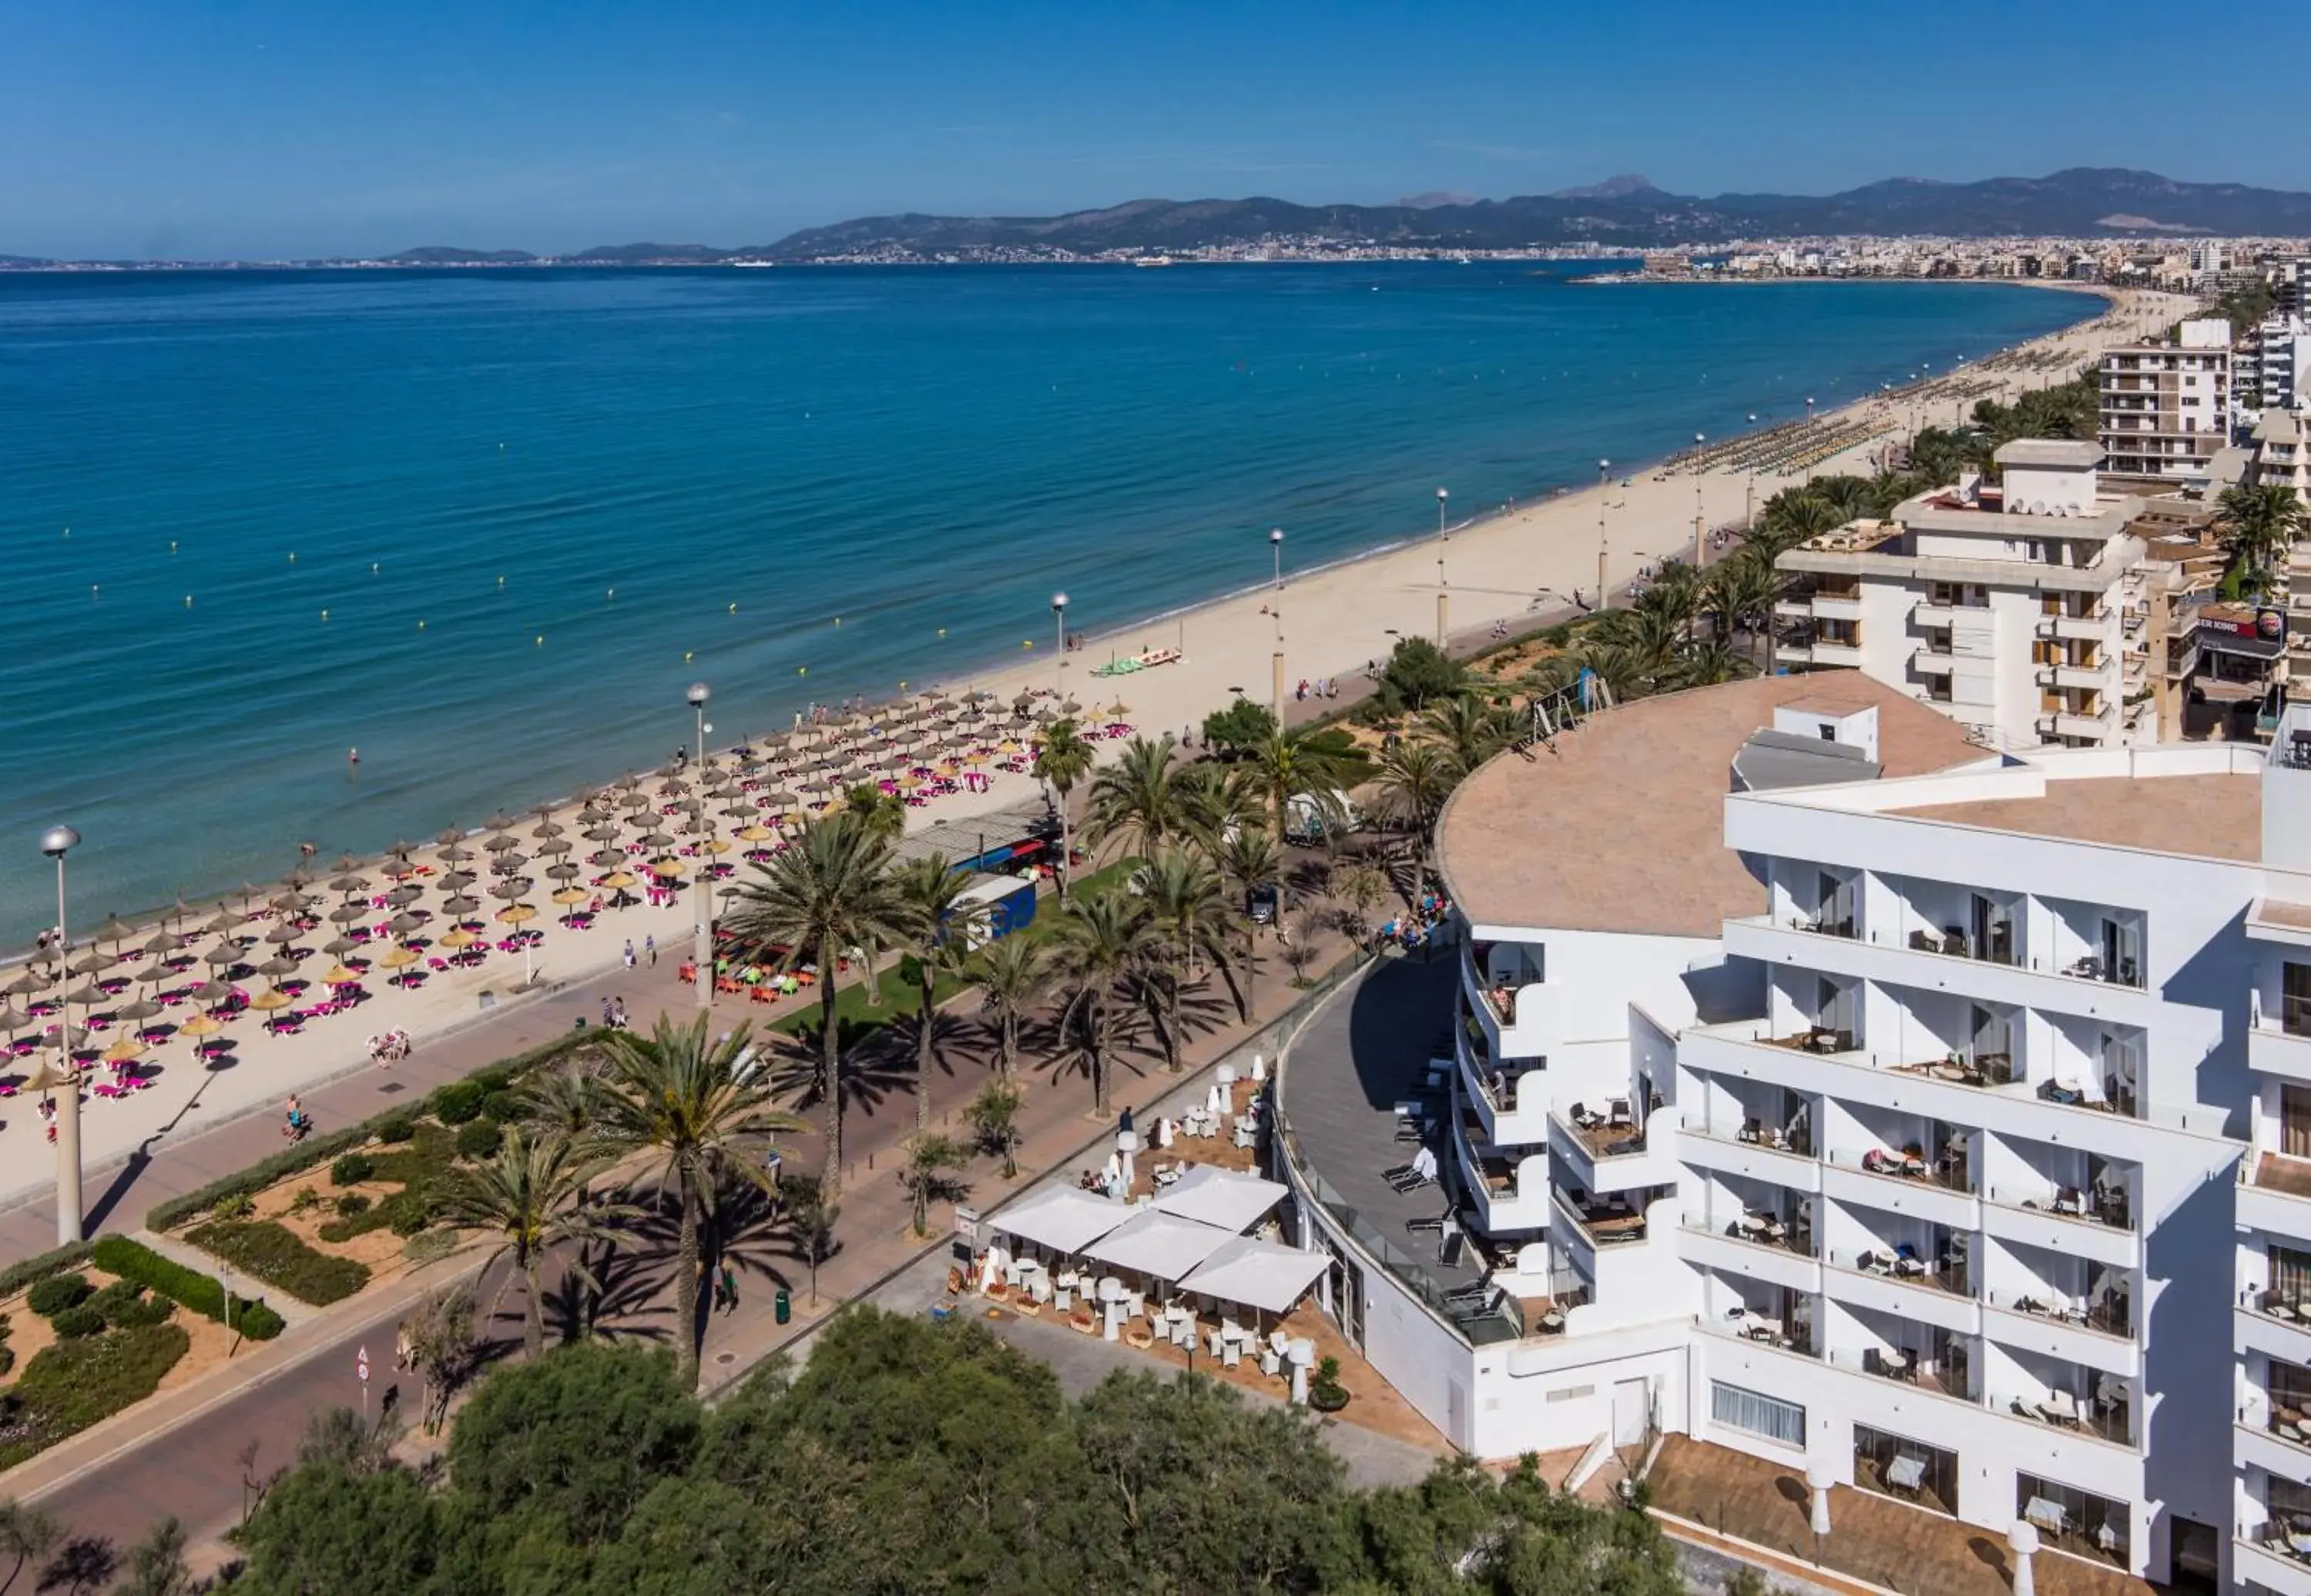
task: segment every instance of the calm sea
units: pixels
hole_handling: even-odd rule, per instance
[[[1433,528],[1437,485],[1459,512],[1592,479],[1600,455],[1635,465],[1690,440],[1839,400],[2094,314],[2092,301],[2012,288],[1884,283],[1679,290],[1584,287],[1519,266],[1065,269],[0,275],[0,948],[48,922],[50,879],[35,836],[52,819],[75,823],[74,923],[281,874],[310,840],[327,856],[422,836],[664,759],[690,731],[685,684],[711,681],[719,736],[781,725],[801,704],[948,679],[1049,634],[1051,590],[1071,593],[1070,624],[1093,631],[1257,581],[1269,571],[1268,528],[1284,526],[1293,564],[1331,559]]]

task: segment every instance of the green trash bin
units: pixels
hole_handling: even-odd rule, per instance
[[[789,1322],[791,1315],[790,1295],[787,1289],[781,1288],[776,1291],[774,1298],[774,1318],[777,1324],[783,1326]]]

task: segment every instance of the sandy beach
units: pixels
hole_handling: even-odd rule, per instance
[[[1085,704],[1086,720],[1125,721],[1142,732],[1180,734],[1238,693],[1267,700],[1279,654],[1286,702],[1298,681],[1339,677],[1344,692],[1402,635],[1478,634],[1501,621],[1520,629],[1597,592],[1600,531],[1609,587],[1617,590],[1646,566],[1694,549],[1696,527],[1736,526],[1795,475],[1716,467],[1617,466],[1606,484],[1486,512],[1450,531],[1315,571],[1294,572],[1287,540],[1282,588],[1251,589],[1175,615],[1086,639],[1081,648],[1055,657],[1047,643],[947,687],[990,686],[1006,695],[1053,689]],[[83,1161],[91,1171],[156,1141],[253,1111],[275,1109],[288,1092],[368,1064],[364,1038],[397,1026],[423,1042],[493,1005],[519,1001],[524,955],[496,952],[476,968],[443,970],[408,991],[370,979],[371,1001],[276,1037],[251,1013],[231,1022],[236,1066],[211,1071],[192,1060],[188,1039],[171,1038],[141,1060],[154,1084],[125,1098],[87,1101],[83,1111]],[[1812,471],[1869,470],[1871,453],[1913,422],[1948,423],[1975,401],[2065,379],[2101,347],[2160,330],[2192,307],[2176,295],[2117,294],[2104,313],[2006,356],[1818,417],[1818,429],[1850,428],[1857,440]],[[617,966],[626,943],[655,938],[663,957],[679,958],[691,939],[690,889],[667,906],[608,911],[582,931],[557,923],[543,884],[537,895],[544,939],[529,961],[540,983],[573,981]],[[48,1184],[53,1168],[32,1100],[22,1095],[0,1107],[0,1204]],[[990,812],[1034,797],[1037,784],[1027,775],[996,773],[983,792],[959,792],[911,812],[915,826]],[[1180,650],[1180,660],[1120,677],[1093,676],[1094,666],[1156,647]],[[300,973],[314,981],[329,961],[315,955]],[[141,982],[149,965],[131,962],[118,972]],[[538,821],[532,811],[513,830],[526,838]],[[99,1048],[125,1033],[124,1025],[99,1034]],[[434,846],[414,857],[440,868]],[[574,803],[554,816],[569,825]]]

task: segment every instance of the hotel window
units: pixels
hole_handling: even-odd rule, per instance
[[[2073,1554],[2109,1561],[2123,1568],[2129,1565],[2130,1509],[2126,1503],[2019,1472],[2016,1477],[2016,1516],[2035,1525],[2051,1546]]]
[[[1958,1498],[1958,1458],[1955,1452],[1856,1424],[1853,1428],[1854,1477],[1856,1487],[1955,1515]]]
[[[2266,1391],[2272,1410],[2288,1409],[2299,1414],[2311,1412],[2311,1369],[2273,1358],[2267,1361]]]
[[[2266,1247],[2269,1289],[2277,1299],[2289,1304],[2311,1300],[2311,1253],[2273,1244]]]
[[[2311,1088],[2284,1083],[2280,1087],[2280,1151],[2289,1157],[2311,1158]]]
[[[2290,962],[2284,964],[2282,976],[2282,1026],[2287,1033],[2301,1035],[2311,1035],[2311,964]]]
[[[1803,1446],[1806,1409],[1801,1406],[1724,1382],[1712,1381],[1712,1416],[1715,1423],[1792,1446]]]

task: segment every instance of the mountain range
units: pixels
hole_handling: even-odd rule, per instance
[[[1051,216],[945,216],[914,213],[864,217],[794,232],[772,243],[740,247],[638,242],[558,256],[431,245],[388,257],[393,264],[423,266],[708,264],[736,260],[796,262],[836,257],[1178,251],[1251,245],[1278,239],[1328,245],[1366,243],[1410,249],[1499,249],[1591,243],[1626,250],[1775,238],[1932,236],[1976,239],[2188,236],[2311,237],[2311,194],[2229,184],[2189,183],[2127,169],[2072,168],[2041,178],[1997,178],[1962,183],[1897,178],[1823,196],[1734,192],[1708,198],[1668,193],[1635,173],[1555,193],[1489,200],[1443,190],[1419,194],[1386,205],[1304,205],[1270,197],[1179,201],[1154,198]],[[0,255],[0,269],[59,264],[31,257]]]

